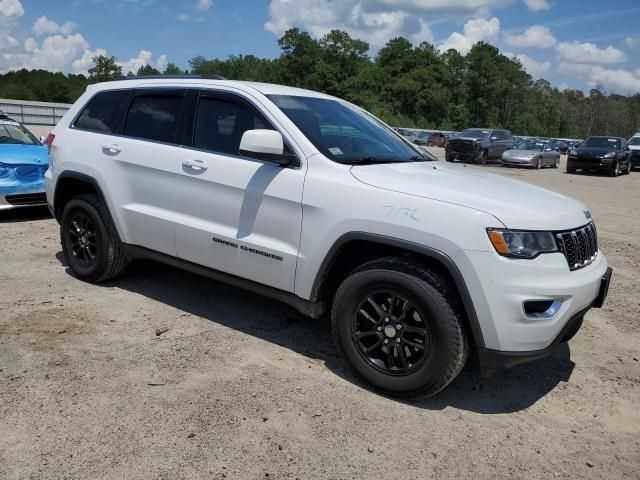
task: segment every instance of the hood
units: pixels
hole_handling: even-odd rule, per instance
[[[576,149],[578,154],[585,154],[597,156],[602,156],[606,154],[611,152],[615,152],[617,150],[614,148],[590,147],[578,147]]]
[[[42,166],[48,164],[48,152],[47,147],[40,145],[5,144],[0,144],[0,164],[9,165],[29,165]]]
[[[529,157],[529,155],[533,154],[532,157],[537,155],[542,152],[537,151],[525,150],[511,149],[504,152],[504,155],[514,157]]]
[[[483,140],[470,137],[456,137],[452,139],[451,138],[450,142],[466,141],[467,142],[471,141],[472,142],[479,142]]]
[[[587,224],[586,207],[581,203],[564,195],[504,176],[485,172],[475,168],[461,165],[450,165],[439,162],[412,162],[387,164],[354,166],[351,170],[352,175],[361,182],[379,188],[454,204],[485,212],[497,217],[506,227],[514,229],[543,230],[557,231],[570,229]]]
[[[635,151],[640,150],[640,145],[628,145],[628,147],[630,150]]]

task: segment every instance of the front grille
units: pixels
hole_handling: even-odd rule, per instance
[[[570,270],[576,270],[584,267],[590,264],[595,260],[598,250],[597,232],[594,224],[590,223],[585,226],[575,230],[557,233],[556,238],[559,250],[566,257]]]
[[[450,143],[452,150],[462,153],[467,153],[475,151],[475,142],[471,141],[460,140],[456,141]]]
[[[37,205],[46,204],[46,193],[33,193],[31,194],[25,194],[7,195],[5,199],[9,204],[19,206],[33,205]]]

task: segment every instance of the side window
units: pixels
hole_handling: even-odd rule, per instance
[[[512,133],[509,131],[504,131],[505,139],[508,140],[513,140]]]
[[[505,136],[503,131],[498,130],[493,132],[493,136],[497,137],[497,140],[500,141],[505,139]]]
[[[130,90],[120,90],[99,93],[89,102],[75,122],[74,127],[80,129],[104,133],[112,133],[116,132],[119,126],[122,115],[126,107],[126,103],[130,95]]]
[[[241,138],[245,131],[255,129],[273,129],[266,120],[259,114],[249,107],[226,99],[206,97],[202,97],[199,101],[197,112],[194,141],[194,147],[226,154],[238,155]]]
[[[177,94],[143,94],[135,97],[128,111],[123,134],[126,136],[168,143],[175,143],[176,134],[179,115],[183,102],[183,95]]]

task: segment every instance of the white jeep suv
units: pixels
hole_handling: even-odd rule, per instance
[[[611,272],[598,246],[596,230],[586,206],[570,198],[524,183],[463,166],[440,163],[362,109],[338,98],[290,87],[234,81],[171,77],[162,79],[134,79],[92,85],[61,120],[49,138],[50,156],[46,180],[47,202],[61,226],[62,247],[69,266],[79,278],[93,282],[107,281],[122,273],[131,259],[151,258],[280,299],[312,318],[330,314],[337,346],[355,372],[382,392],[406,398],[424,397],[440,391],[457,376],[473,348],[485,370],[507,367],[546,355],[557,344],[575,335],[587,310],[603,305]]]

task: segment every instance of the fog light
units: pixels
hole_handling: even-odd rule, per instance
[[[531,300],[523,302],[523,307],[525,314],[529,317],[545,319],[553,317],[559,310],[563,302],[562,300]]]

